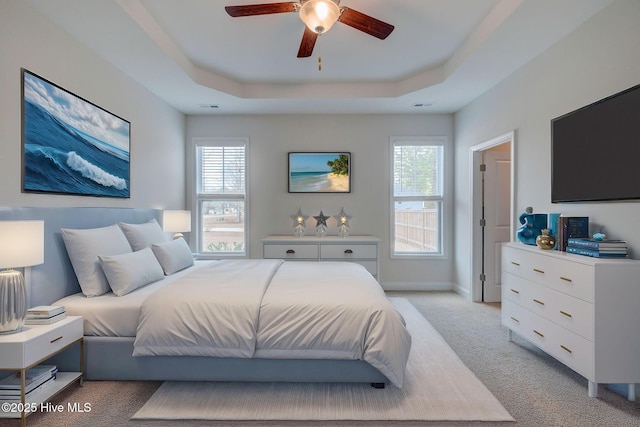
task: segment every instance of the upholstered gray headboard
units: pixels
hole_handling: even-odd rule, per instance
[[[161,210],[151,209],[108,208],[30,207],[0,207],[0,220],[44,220],[44,264],[30,267],[29,306],[48,305],[65,296],[80,292],[80,287],[67,254],[60,230],[62,228],[86,229],[111,225],[119,222],[136,223],[143,223],[154,218],[159,220]]]

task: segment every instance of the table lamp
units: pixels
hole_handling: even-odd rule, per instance
[[[162,214],[162,227],[163,231],[176,233],[173,237],[174,240],[181,237],[184,237],[182,233],[191,231],[191,212],[188,210],[164,210]]]
[[[22,329],[28,306],[27,297],[27,291],[23,273],[13,268],[33,266],[44,263],[44,220],[29,220],[27,221],[0,221],[0,269],[5,269],[0,272],[0,334],[9,334],[18,332]]]

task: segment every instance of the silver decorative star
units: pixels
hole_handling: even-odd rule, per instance
[[[302,213],[301,208],[299,208],[296,214],[290,215],[294,223],[294,226],[299,224],[304,225],[309,216]]]
[[[330,218],[331,217],[327,216],[324,215],[322,210],[321,210],[318,216],[313,216],[316,220],[316,227],[322,225],[326,227],[327,225],[326,220]]]
[[[352,216],[345,213],[344,208],[341,208],[341,212],[334,216],[334,217],[337,221],[338,225],[344,225],[349,226],[349,221],[352,217]]]

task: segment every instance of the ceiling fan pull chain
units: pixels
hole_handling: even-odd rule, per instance
[[[322,69],[322,58],[320,54],[318,57],[318,70],[321,71]]]

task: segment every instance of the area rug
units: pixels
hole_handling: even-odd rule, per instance
[[[394,305],[404,318],[413,339],[404,385],[401,389],[388,384],[385,389],[376,389],[367,384],[337,383],[261,383],[223,382],[165,382],[131,419],[158,420],[214,420],[221,421],[240,420],[249,421],[256,420],[307,421],[312,420],[333,421],[346,420],[451,421],[515,421],[496,398],[464,364],[441,336],[406,298],[391,298]]]

